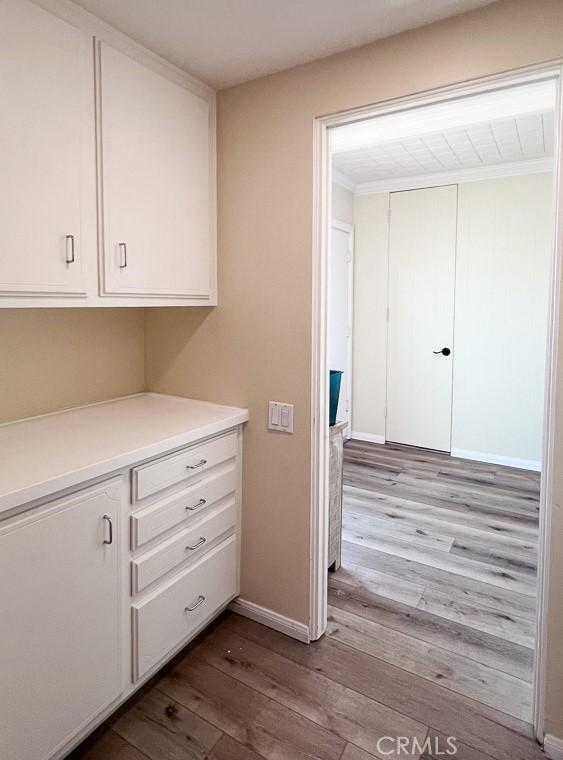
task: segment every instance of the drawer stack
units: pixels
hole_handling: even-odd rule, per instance
[[[193,636],[238,593],[239,457],[237,432],[230,432],[132,469],[131,560],[132,627],[133,635],[133,680],[139,679],[172,651]]]

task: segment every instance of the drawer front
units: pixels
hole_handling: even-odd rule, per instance
[[[206,552],[210,544],[228,531],[235,530],[237,514],[234,495],[224,504],[218,507],[201,519],[193,522],[186,528],[132,562],[132,593],[137,593],[144,589],[163,575],[181,563],[198,556]]]
[[[137,680],[169,653],[172,649],[195,633],[199,626],[208,620],[237,593],[237,572],[236,539],[234,535],[212,550],[197,563],[178,576],[164,588],[143,602],[132,606],[133,620],[134,679]]]
[[[133,495],[135,501],[139,501],[160,491],[194,477],[211,468],[236,456],[237,450],[237,437],[235,432],[209,441],[139,467],[133,468]]]
[[[132,548],[135,549],[168,530],[178,526],[192,518],[199,517],[209,506],[228,495],[235,492],[237,483],[236,469],[234,465],[219,474],[200,480],[189,487],[150,506],[131,516],[131,538]]]

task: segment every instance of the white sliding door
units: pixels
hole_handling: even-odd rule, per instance
[[[446,451],[450,450],[451,440],[453,335],[456,242],[457,185],[391,193],[390,198],[388,355],[386,439],[394,442]]]
[[[352,279],[353,229],[350,225],[333,220],[331,228],[329,263],[328,316],[328,353],[329,369],[343,371],[337,417],[337,421],[346,421],[348,425],[344,432],[345,437],[350,437],[351,405],[352,333]]]

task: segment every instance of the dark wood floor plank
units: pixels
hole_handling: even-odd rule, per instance
[[[262,756],[228,736],[224,734],[208,756],[208,760],[262,760]]]
[[[349,688],[364,694],[447,735],[455,735],[464,743],[499,760],[539,760],[543,757],[532,736],[531,726],[504,713],[450,691],[327,637],[307,646],[248,620],[233,615],[225,620],[224,625],[231,630],[236,630],[239,634],[334,680]]]
[[[151,689],[128,710],[121,713],[110,722],[113,731],[152,760],[204,760],[221,737],[221,732],[216,728],[177,702],[170,699],[155,689]]]
[[[308,757],[320,760],[338,760],[345,746],[345,741],[326,729],[247,686],[240,681],[209,665],[191,653],[181,662],[176,664],[173,670],[159,682],[158,688],[165,694],[212,724],[249,749],[269,760],[303,760]]]
[[[315,672],[232,632],[217,630],[200,644],[194,653],[208,664],[228,674],[250,687],[362,748],[371,751],[381,737],[392,735],[407,735],[423,739],[427,733],[427,727],[355,691],[346,688],[326,676]]]
[[[530,681],[532,676],[533,658],[532,650],[505,640],[440,617],[421,610],[417,610],[389,599],[339,583],[338,579],[330,579],[329,603],[333,606],[385,626],[395,631],[402,632],[427,643],[466,657],[526,681]]]
[[[105,724],[99,729],[68,756],[67,760],[147,760],[148,756],[137,749],[130,744],[123,738],[117,734],[108,726]]]
[[[335,607],[329,607],[327,635],[341,642],[444,687],[493,707],[502,704],[502,710],[522,720],[528,719],[531,713],[532,693],[531,684],[524,683],[519,679],[463,656],[427,643],[403,632],[392,629]]]

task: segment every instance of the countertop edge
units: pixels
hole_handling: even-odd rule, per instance
[[[28,503],[35,502],[73,487],[107,474],[109,476],[116,471],[187,445],[196,441],[239,426],[250,419],[248,410],[234,407],[223,407],[234,412],[221,420],[205,424],[180,434],[151,443],[136,449],[132,449],[110,458],[95,461],[84,467],[60,474],[54,477],[17,490],[0,495],[0,520],[3,513],[16,509]]]

